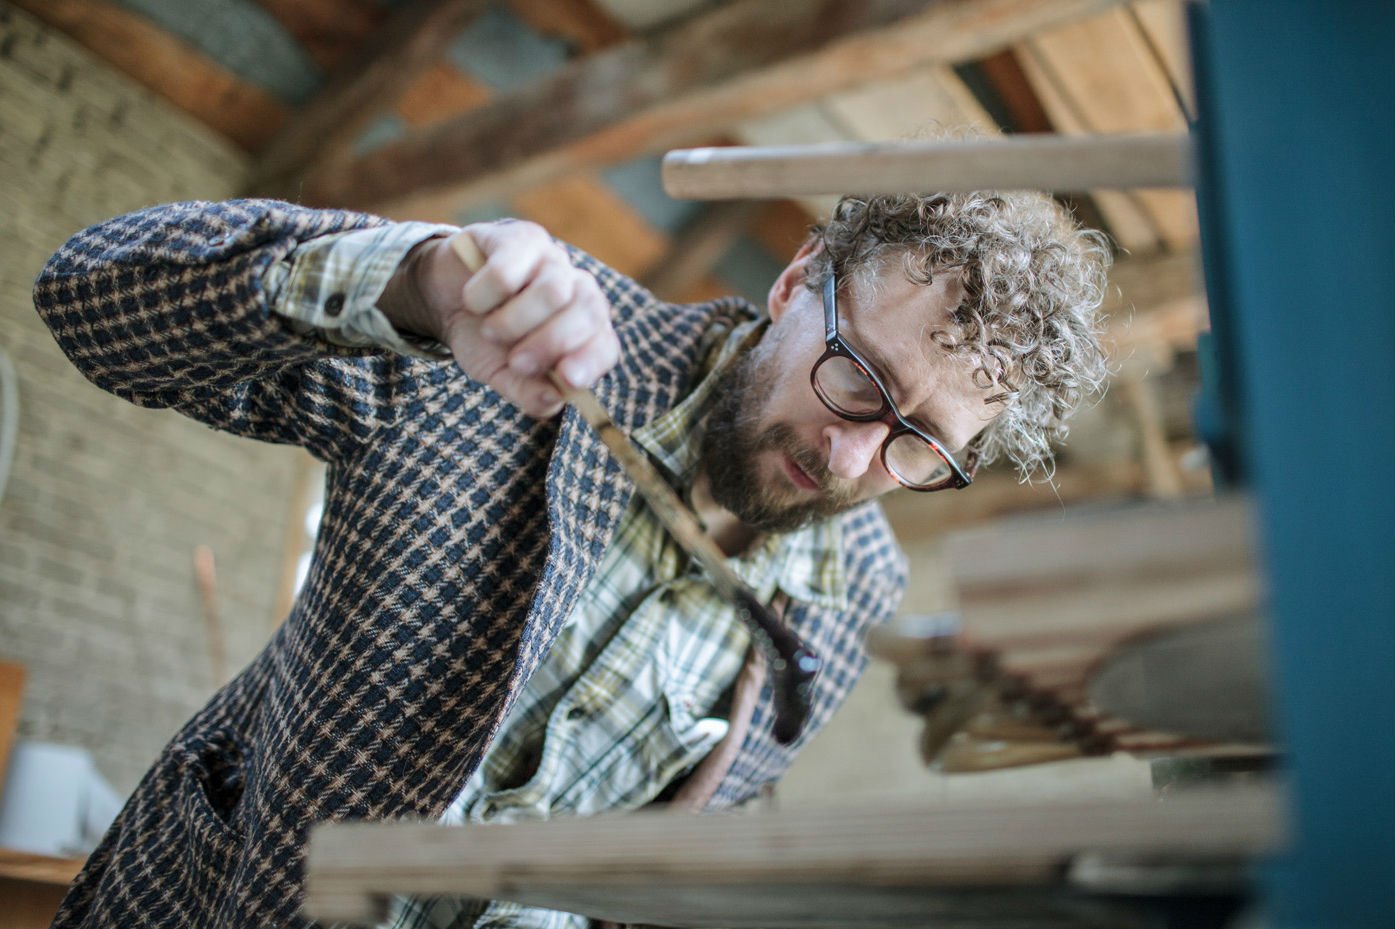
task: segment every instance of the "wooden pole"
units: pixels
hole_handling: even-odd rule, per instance
[[[834,143],[808,146],[703,148],[671,151],[663,161],[663,185],[669,196],[684,199],[778,198],[830,194],[881,194],[920,191],[965,191],[985,189],[1031,189],[1057,191],[1085,191],[1105,188],[1178,187],[1191,185],[1189,139],[1183,134],[1086,136],[1032,135],[958,141],[855,143]]]
[[[694,816],[656,810],[512,824],[453,827],[421,822],[320,824],[312,830],[307,857],[304,915],[325,922],[373,923],[383,918],[386,896],[395,893],[499,898],[621,922],[680,926],[905,929],[932,924],[957,927],[1121,925],[1125,920],[1064,920],[1048,912],[1049,900],[1040,897],[1030,913],[1007,913],[992,904],[1009,905],[1016,890],[1066,890],[1060,881],[1070,861],[1082,852],[1113,853],[1153,860],[1214,862],[1234,856],[1244,859],[1272,850],[1283,841],[1282,797],[1268,785],[1242,789],[1186,792],[1165,801],[1089,798],[1050,804],[1000,800],[969,805],[936,803],[917,798],[724,816]],[[988,899],[955,901],[956,891],[987,890]]]

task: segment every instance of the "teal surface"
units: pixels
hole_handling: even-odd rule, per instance
[[[1282,929],[1395,927],[1395,118],[1395,6],[1387,2],[1302,3],[1228,0],[1191,6],[1200,107],[1199,135],[1203,242],[1213,316],[1228,387],[1224,407],[1238,417],[1239,471],[1259,504],[1261,537],[1272,604],[1276,706],[1293,798],[1293,848],[1264,872],[1266,924]]]

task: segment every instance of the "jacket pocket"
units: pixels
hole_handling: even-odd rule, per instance
[[[234,734],[225,730],[215,730],[185,744],[176,792],[176,801],[186,837],[184,868],[202,911],[211,912],[218,906],[217,901],[231,889],[234,871],[244,846],[244,834],[236,824],[245,785],[245,764],[247,756],[243,742]]]

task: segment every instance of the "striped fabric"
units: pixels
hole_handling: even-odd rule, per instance
[[[603,447],[572,411],[549,423],[532,420],[447,362],[333,344],[268,310],[263,276],[302,241],[383,221],[355,214],[311,211],[272,201],[172,204],[121,217],[79,233],[54,255],[36,282],[35,301],[61,347],[93,383],[143,406],[175,409],[215,427],[262,440],[298,443],[329,464],[325,512],[314,562],[294,610],[261,655],[172,738],[80,875],[58,916],[58,926],[300,926],[304,842],[309,825],[322,820],[441,816],[477,767],[506,714],[594,578],[629,503],[631,488]],[[762,694],[743,748],[711,801],[714,808],[742,802],[779,777],[799,748],[842,702],[866,663],[860,640],[867,625],[889,619],[904,583],[904,565],[878,508],[867,505],[836,518],[846,605],[792,603],[786,620],[826,661],[815,689],[811,726],[793,747],[774,742],[770,689]],[[740,301],[670,306],[587,256],[575,252],[574,262],[594,275],[611,302],[624,360],[596,389],[621,428],[633,432],[674,407],[695,385],[706,332],[752,319],[753,308]]]

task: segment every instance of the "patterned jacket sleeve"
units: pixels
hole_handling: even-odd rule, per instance
[[[266,270],[308,238],[381,223],[383,219],[341,212],[308,210],[278,201],[182,202],[151,208],[104,222],[74,236],[50,258],[35,284],[35,304],[62,349],[89,381],[140,406],[175,409],[216,428],[268,441],[300,444],[325,461],[344,457],[380,428],[407,414],[423,386],[446,382],[454,365],[409,358],[377,349],[339,347],[313,334],[301,333],[269,307],[263,281]]]

